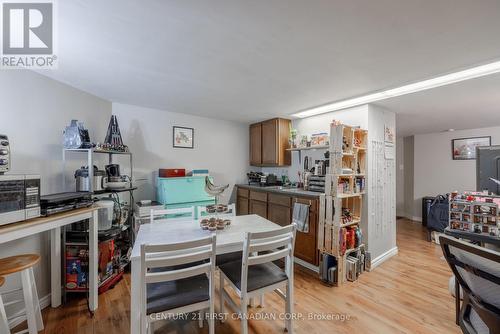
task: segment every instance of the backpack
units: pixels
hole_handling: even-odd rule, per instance
[[[434,200],[430,206],[427,219],[427,228],[434,231],[443,232],[446,227],[448,226],[449,222],[449,204],[448,195],[438,195]]]

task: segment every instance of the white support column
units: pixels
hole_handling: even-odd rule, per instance
[[[92,216],[89,220],[89,307],[92,312],[96,310],[98,306],[98,211],[96,210],[92,212]]]
[[[51,271],[51,305],[54,309],[61,305],[61,262],[61,228],[57,227],[50,231],[51,257],[50,261]]]

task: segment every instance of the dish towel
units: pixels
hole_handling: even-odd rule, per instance
[[[294,203],[292,219],[292,223],[295,223],[297,226],[297,230],[304,233],[308,233],[309,231],[309,224],[308,220],[309,212],[309,205],[305,204],[298,203]]]

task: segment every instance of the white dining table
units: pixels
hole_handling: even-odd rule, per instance
[[[239,216],[231,217],[231,225],[225,229],[212,232],[200,229],[199,220],[192,220],[184,221],[172,219],[155,220],[155,223],[141,225],[135,242],[133,248],[131,258],[131,333],[136,334],[140,333],[141,291],[141,268],[140,249],[142,244],[163,244],[176,243],[205,237],[213,233],[217,235],[216,242],[216,252],[218,255],[242,250],[246,232],[262,232],[274,230],[280,227],[280,226],[272,222],[257,215],[245,215]]]

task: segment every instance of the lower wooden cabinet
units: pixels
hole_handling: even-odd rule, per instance
[[[297,231],[296,235],[295,252],[295,256],[307,262],[315,265],[315,266],[319,265],[319,253],[317,249],[317,241],[318,215],[318,201],[314,199],[306,198],[294,198],[293,202],[296,202],[309,205],[310,206],[309,215],[309,231],[306,233]]]
[[[291,222],[291,208],[289,207],[271,203],[269,203],[268,206],[268,220],[269,220],[281,226],[285,226],[290,224]]]
[[[309,229],[308,233],[297,231],[296,234],[296,238],[294,255],[299,258],[307,262],[317,266],[319,262],[317,246],[317,220],[318,218],[316,213],[309,211]]]
[[[319,266],[319,256],[317,248],[318,208],[317,200],[313,198],[306,198],[290,197],[283,195],[268,193],[264,191],[249,191],[251,192],[238,191],[237,202],[237,215],[256,214],[273,222],[281,226],[289,225],[292,221],[293,203],[297,202],[310,205],[309,220],[309,230],[307,233],[296,231],[296,238],[294,256],[315,266]]]
[[[249,202],[249,214],[256,214],[262,217],[267,219],[267,202],[257,201],[259,200],[250,199]]]
[[[237,215],[248,215],[249,213],[249,199],[245,197],[242,197],[238,196],[236,204],[236,209]]]

